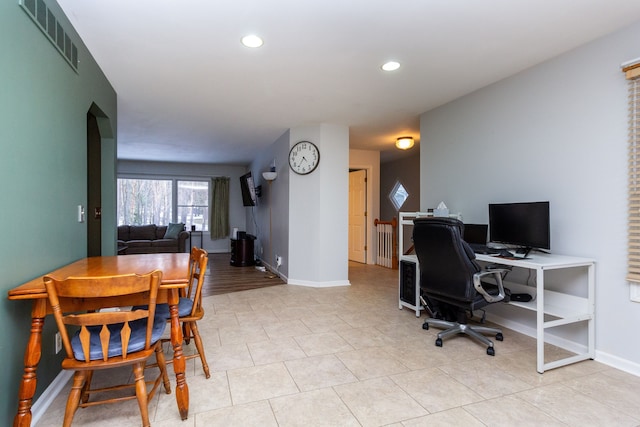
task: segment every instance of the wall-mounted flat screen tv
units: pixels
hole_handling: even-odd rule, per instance
[[[251,171],[240,177],[240,181],[243,203],[244,206],[256,206],[256,193]]]

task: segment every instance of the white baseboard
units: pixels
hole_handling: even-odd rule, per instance
[[[311,287],[318,288],[324,288],[342,286],[349,286],[351,285],[348,280],[332,281],[323,282],[307,281],[293,279],[289,279],[287,282],[288,285],[294,285]]]
[[[31,425],[36,425],[53,401],[71,378],[73,377],[74,371],[62,370],[45,390],[42,394],[33,404],[31,409],[32,417]]]
[[[620,358],[616,356],[603,352],[596,350],[596,359],[597,361],[612,367],[626,372],[636,376],[640,377],[640,364],[635,363],[625,359]]]

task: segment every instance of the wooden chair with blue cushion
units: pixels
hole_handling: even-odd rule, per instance
[[[189,284],[187,288],[180,290],[181,294],[178,307],[179,315],[179,319],[182,324],[184,341],[188,345],[193,338],[197,351],[195,354],[185,355],[185,359],[200,358],[206,379],[210,377],[209,367],[207,362],[201,337],[196,322],[200,320],[204,317],[204,310],[202,306],[202,289],[208,261],[208,253],[201,248],[193,247],[190,254],[189,265]],[[165,317],[169,322],[170,318],[169,306],[166,304],[158,304],[156,311],[156,316],[161,317]],[[171,359],[166,363],[172,363]],[[162,341],[169,341],[167,338]]]
[[[70,426],[77,409],[102,403],[112,403],[124,400],[137,399],[143,426],[149,426],[148,404],[162,380],[167,394],[171,391],[166,369],[166,362],[160,343],[166,324],[165,318],[156,317],[156,300],[162,275],[159,270],[143,275],[125,275],[88,278],[67,278],[59,281],[51,277],[43,277],[55,319],[60,332],[66,355],[61,368],[75,371],[72,387],[67,402],[63,426]],[[136,383],[92,390],[91,385],[93,371],[120,367],[131,365]],[[135,387],[135,394],[122,397],[111,397],[100,400],[90,401],[90,395],[109,390],[118,390]],[[148,392],[144,375],[145,364],[155,354],[159,372]],[[148,301],[146,308],[134,310],[118,309],[123,297]],[[79,313],[75,304],[78,299],[95,300],[94,311]]]

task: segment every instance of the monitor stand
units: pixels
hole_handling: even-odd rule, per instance
[[[514,253],[514,257],[517,258],[526,258],[532,249],[531,247],[526,247],[522,248],[518,248],[517,250],[513,251]]]

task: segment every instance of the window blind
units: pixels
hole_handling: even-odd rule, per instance
[[[640,60],[636,60],[622,66],[628,81],[629,129],[628,162],[629,173],[628,190],[628,265],[627,280],[637,285],[640,284]]]

